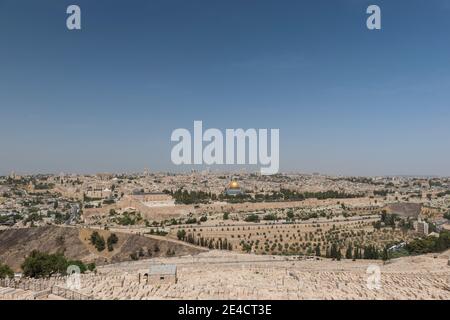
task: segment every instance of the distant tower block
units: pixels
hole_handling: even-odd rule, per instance
[[[144,176],[147,177],[149,176],[149,172],[150,172],[148,168],[144,168]]]

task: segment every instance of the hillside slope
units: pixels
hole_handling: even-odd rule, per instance
[[[152,238],[133,234],[114,232],[118,237],[118,242],[113,246],[114,250],[110,252],[106,249],[100,252],[89,242],[90,236],[94,230],[85,228],[81,228],[50,226],[45,227],[14,229],[0,231],[0,262],[7,264],[16,271],[20,271],[20,266],[26,257],[31,251],[36,250],[50,253],[63,252],[67,258],[81,260],[84,262],[94,262],[99,265],[131,260],[132,254],[142,258],[146,258],[172,255],[176,256],[185,255],[194,255],[204,251],[191,246],[186,246],[181,243],[165,240]],[[111,233],[110,231],[102,230],[96,230],[106,240]]]

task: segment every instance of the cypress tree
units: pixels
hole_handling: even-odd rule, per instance
[[[345,258],[347,259],[351,259],[352,257],[352,247],[350,244],[347,248]]]
[[[321,256],[320,246],[319,243],[316,247],[315,252],[316,256],[319,256],[317,257]]]

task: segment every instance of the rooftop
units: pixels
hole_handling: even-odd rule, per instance
[[[154,264],[156,265],[151,265],[149,271],[149,275],[174,275],[176,274],[177,266],[173,264]]]

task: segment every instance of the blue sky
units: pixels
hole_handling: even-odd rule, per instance
[[[198,0],[122,1],[0,0],[0,174],[15,172],[57,172],[142,171],[145,166],[155,171],[190,169],[174,167],[170,159],[170,133],[177,128],[192,129],[194,120],[202,120],[205,128],[280,128],[280,166],[282,171],[315,172],[350,175],[450,175],[450,3],[445,0],[399,0],[395,1],[331,0],[290,1]],[[66,27],[66,7],[77,3],[82,9],[82,31],[69,31]],[[369,31],[366,27],[366,7],[371,4],[380,5],[382,12],[382,31]]]

